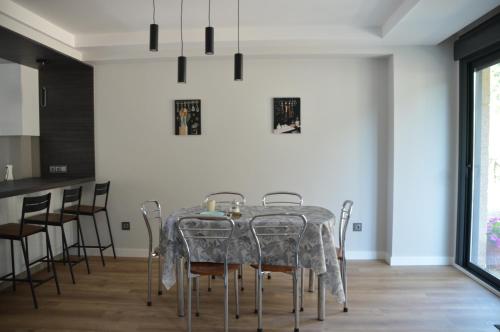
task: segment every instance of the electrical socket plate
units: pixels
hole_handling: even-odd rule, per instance
[[[121,229],[125,231],[130,231],[130,222],[121,222]]]
[[[362,223],[353,223],[353,231],[356,232],[361,232],[362,230]]]

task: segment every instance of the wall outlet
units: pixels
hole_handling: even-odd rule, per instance
[[[50,165],[49,168],[49,172],[52,173],[67,173],[67,165]]]
[[[361,232],[362,230],[362,223],[353,223],[353,231],[356,232]]]
[[[130,231],[130,222],[121,222],[121,229],[125,231]]]

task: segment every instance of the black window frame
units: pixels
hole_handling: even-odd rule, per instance
[[[495,289],[500,292],[500,280],[474,264],[470,262],[470,254],[472,214],[473,183],[474,131],[474,72],[500,62],[500,15],[497,15],[463,36],[455,42],[455,59],[460,60],[459,65],[459,135],[458,198],[456,250],[455,263]],[[498,37],[492,39],[492,34]]]

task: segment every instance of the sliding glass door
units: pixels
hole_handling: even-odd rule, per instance
[[[472,106],[473,113],[472,117],[473,121],[471,138],[472,156],[470,210],[469,234],[468,245],[468,263],[469,267],[485,275],[494,283],[500,279],[500,61],[490,62],[485,65],[477,64],[473,69],[473,96]]]

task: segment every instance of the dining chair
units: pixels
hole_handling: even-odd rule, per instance
[[[62,244],[63,249],[61,262],[68,265],[73,285],[75,282],[73,267],[83,261],[85,261],[88,275],[90,273],[90,269],[87,255],[85,247],[85,243],[79,217],[79,210],[81,199],[82,189],[81,185],[79,188],[71,189],[65,189],[63,192],[62,204],[60,213],[49,213],[47,218],[46,213],[30,216],[25,218],[25,223],[43,226],[44,225],[56,227],[60,228],[61,232]],[[84,257],[82,258],[72,259],[69,250],[70,248],[76,246],[76,244],[68,245],[65,229],[65,225],[71,222],[76,222],[77,239],[82,241]],[[72,204],[72,203],[76,204],[76,214],[66,214],[62,212],[65,208],[67,204]],[[49,249],[47,246],[47,252]]]
[[[336,250],[337,257],[339,261],[340,265],[341,277],[345,296],[344,307],[343,311],[348,313],[347,298],[347,279],[346,268],[347,262],[345,252],[345,247],[346,235],[349,221],[351,216],[353,201],[347,200],[343,203],[340,215],[339,232],[339,246]]]
[[[295,192],[283,191],[277,191],[264,194],[262,198],[262,204],[264,207],[277,206],[294,206],[301,207],[303,204],[303,198],[301,194]],[[301,303],[300,308],[303,312],[303,298],[304,296],[303,291],[304,275],[304,271],[305,270],[301,269],[301,276],[300,280],[301,284],[301,297],[300,295]],[[265,271],[264,273],[266,274],[268,279],[271,279],[272,271]],[[310,279],[315,277],[311,269],[310,270]]]
[[[11,259],[11,264],[12,272],[1,277],[0,280],[5,281],[12,281],[12,285],[14,292],[16,289],[16,282],[20,281],[29,283],[34,307],[38,310],[38,304],[35,292],[36,287],[50,280],[54,279],[56,286],[57,294],[61,294],[59,285],[52,251],[48,231],[48,221],[51,193],[45,195],[33,197],[24,197],[22,206],[21,223],[9,223],[0,225],[0,239],[5,239],[10,241]],[[39,234],[44,232],[47,249],[47,256],[45,256],[30,262],[29,255],[28,238],[32,235]],[[21,245],[26,269],[26,278],[22,279],[17,278],[15,269],[14,250],[14,241],[19,241]],[[40,262],[49,262],[52,266],[52,273],[48,278],[40,279],[34,279],[31,272],[31,266]],[[42,226],[27,224],[26,219],[27,215],[44,210],[45,221]]]
[[[304,215],[291,213],[277,213],[273,214],[265,214],[254,216],[250,221],[250,228],[257,246],[257,264],[250,265],[256,270],[257,283],[256,288],[256,298],[258,318],[258,332],[263,332],[262,313],[262,296],[263,298],[262,286],[264,271],[280,272],[293,274],[293,301],[295,322],[294,325],[294,332],[299,332],[299,309],[298,269],[300,268],[299,255],[300,245],[307,226],[307,220]],[[286,254],[287,252],[291,254],[293,261],[292,265],[277,265],[273,263],[270,253],[266,250],[265,263],[263,256],[263,248],[269,246],[274,248],[278,245],[281,246],[284,251],[277,254]],[[278,244],[276,238],[285,238]]]
[[[236,202],[241,206],[246,205],[246,197],[242,194],[238,192],[226,191],[222,191],[220,192],[216,192],[206,195],[203,201],[205,205],[210,200],[215,200],[216,204],[216,208],[218,208],[223,211],[228,210],[232,207],[233,203]],[[244,271],[243,265],[240,265],[238,273],[238,277],[240,280],[241,291],[244,291],[243,275]],[[208,291],[211,292],[211,280],[216,276],[208,276]]]
[[[146,225],[148,234],[148,284],[147,305],[152,306],[152,263],[153,257],[158,257],[158,295],[162,295],[162,262],[159,244],[153,249],[152,223],[157,222],[159,227],[159,238],[161,238],[163,227],[163,221],[162,217],[161,206],[159,202],[155,200],[150,200],[142,203],[141,208],[140,208]]]
[[[199,316],[199,277],[203,275],[210,276],[219,276],[223,277],[224,283],[224,331],[228,332],[228,297],[229,293],[228,288],[228,274],[234,271],[234,284],[236,307],[236,318],[239,319],[239,303],[238,270],[239,264],[228,264],[229,245],[234,233],[235,224],[233,220],[227,217],[221,217],[197,215],[191,216],[183,216],[178,218],[176,225],[184,246],[186,253],[187,276],[188,280],[187,315],[187,331],[191,332],[192,328],[192,279],[195,279],[196,299],[196,316]],[[218,247],[222,248],[221,251],[224,262],[196,262],[192,261],[192,253],[198,250],[199,245],[208,241],[213,241],[218,242]]]
[[[69,206],[64,208],[64,213],[73,214],[77,214],[85,216],[91,216],[93,220],[95,230],[98,244],[97,246],[82,245],[78,245],[78,250],[84,246],[87,248],[98,248],[101,258],[102,265],[105,266],[103,251],[111,247],[112,249],[114,258],[116,259],[116,255],[108,211],[107,206],[109,195],[110,181],[103,183],[96,183],[95,185],[92,205],[80,205],[78,211],[76,205]],[[96,214],[104,212],[106,218],[110,243],[107,245],[102,245],[101,242],[96,219]],[[104,196],[103,203],[102,205],[96,205],[98,198]]]
[[[274,192],[270,192],[265,194],[262,198],[262,204],[264,207],[271,206],[288,206],[292,205],[301,206],[303,205],[303,200],[302,196],[298,193],[294,192],[282,191],[278,191]]]

